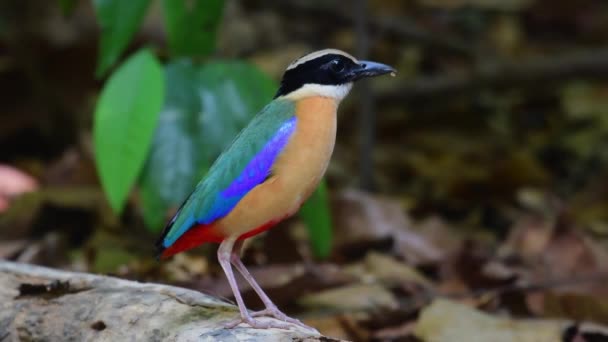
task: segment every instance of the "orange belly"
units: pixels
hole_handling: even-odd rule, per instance
[[[335,99],[320,97],[310,97],[297,101],[296,106],[296,129],[285,148],[275,163],[272,170],[273,176],[263,183],[257,186],[241,199],[229,214],[216,222],[218,232],[225,237],[232,236],[250,235],[250,231],[257,230],[271,222],[278,222],[296,213],[302,204],[315,189],[326,170],[334,147],[336,132],[336,112],[338,103]]]

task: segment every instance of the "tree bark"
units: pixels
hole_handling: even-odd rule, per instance
[[[238,317],[238,311],[235,306],[196,291],[166,285],[134,282],[105,276],[56,270],[32,265],[0,261],[0,341],[215,341],[335,341],[294,325],[291,330],[271,329],[253,329],[244,325],[231,329],[222,328],[225,322]]]

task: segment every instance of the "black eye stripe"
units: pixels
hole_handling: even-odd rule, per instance
[[[297,65],[293,68],[286,71],[283,76],[280,87],[275,97],[287,94],[301,87],[305,84],[338,85],[345,83],[343,74],[358,66],[353,60],[343,55],[337,54],[327,54]],[[337,60],[338,66],[334,65]]]

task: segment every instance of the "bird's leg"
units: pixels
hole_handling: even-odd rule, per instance
[[[270,316],[289,323],[295,324],[307,329],[314,329],[295,319],[288,316],[278,309],[278,308],[271,300],[255,280],[243,263],[240,258],[241,249],[243,244],[242,240],[236,242],[232,251],[231,258],[231,262],[257,294],[265,306],[264,310],[257,311],[252,313],[252,317],[265,316]]]
[[[289,329],[290,325],[278,322],[262,322],[253,318],[248,312],[241,295],[231,267],[231,261],[232,249],[235,244],[237,237],[229,237],[221,243],[218,249],[218,260],[225,273],[239,309],[241,318],[224,325],[227,328],[232,328],[242,323],[247,323],[253,328],[262,328],[260,329],[272,328]]]

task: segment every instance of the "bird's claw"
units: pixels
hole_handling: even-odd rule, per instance
[[[225,328],[230,329],[235,327],[242,323],[244,323],[255,329],[265,329],[274,328],[288,330],[293,326],[287,323],[272,321],[263,321],[250,317],[242,317],[238,319],[232,321],[225,324]]]
[[[260,317],[262,316],[273,317],[281,321],[287,322],[292,324],[297,325],[308,330],[317,330],[313,328],[306,325],[299,320],[288,316],[282,312],[277,308],[268,307],[262,310],[251,313],[252,317]]]
[[[253,328],[261,329],[274,328],[289,330],[294,325],[319,333],[317,330],[304,324],[300,320],[292,318],[288,316],[275,307],[266,307],[268,308],[258,311],[252,312],[251,314],[232,321],[225,325],[226,328],[233,328],[242,323],[248,324]],[[254,317],[272,317],[283,322],[271,321],[263,321],[254,319]]]

